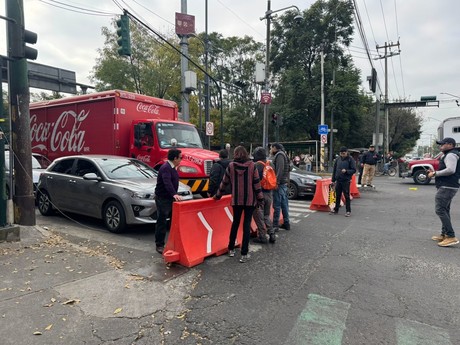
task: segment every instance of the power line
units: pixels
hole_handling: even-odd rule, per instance
[[[52,0],[38,0],[43,3],[54,7],[63,9],[71,12],[89,15],[102,16],[113,16],[117,14],[98,10],[92,10],[87,8],[71,5],[60,1]]]

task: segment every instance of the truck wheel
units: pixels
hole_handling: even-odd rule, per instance
[[[104,208],[102,216],[104,223],[108,230],[113,233],[121,233],[125,229],[126,225],[126,218],[124,209],[118,201],[112,200],[107,203]]]
[[[425,185],[430,183],[431,179],[426,175],[429,173],[424,170],[419,170],[414,173],[413,179],[416,184]]]
[[[37,191],[38,195],[38,208],[40,213],[44,216],[49,216],[53,214],[54,212],[51,200],[50,199],[49,194],[44,190],[39,190]]]
[[[290,182],[287,187],[287,196],[289,200],[296,199],[298,195],[298,188],[295,183],[291,182]]]

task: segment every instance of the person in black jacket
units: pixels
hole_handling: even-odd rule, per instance
[[[375,145],[370,145],[368,151],[364,153],[361,159],[361,165],[363,168],[363,176],[362,183],[363,187],[365,186],[369,187],[373,187],[372,183],[375,172],[377,162],[380,160],[380,155],[375,150]]]
[[[345,216],[348,217],[351,215],[350,188],[350,183],[353,175],[356,171],[356,164],[353,158],[348,155],[348,149],[345,147],[341,147],[340,152],[340,156],[336,160],[334,164],[332,176],[332,183],[335,184],[336,199],[336,203],[333,211],[329,212],[332,214],[337,214],[340,206],[340,201],[343,192],[345,198],[345,202],[346,210]]]
[[[439,166],[438,171],[429,170],[428,178],[435,178],[435,182],[437,190],[435,198],[435,211],[441,221],[441,234],[433,236],[432,240],[437,241],[439,246],[444,247],[451,246],[459,243],[459,240],[455,237],[455,233],[451,221],[450,211],[452,200],[460,187],[459,181],[460,175],[460,163],[459,152],[456,148],[456,141],[452,138],[448,137],[436,142],[440,147],[443,154],[439,162]]]
[[[210,179],[208,191],[208,197],[212,197],[216,194],[221,182],[225,172],[230,162],[228,158],[228,150],[222,149],[219,153],[219,160],[216,160],[213,165],[210,172]],[[231,192],[228,187],[224,194],[230,194]]]

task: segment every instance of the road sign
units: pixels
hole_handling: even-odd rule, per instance
[[[213,136],[214,134],[214,126],[213,122],[206,122],[206,135],[209,136]]]
[[[267,92],[262,92],[261,95],[261,104],[271,104],[271,93]]]
[[[322,134],[321,137],[321,143],[323,144],[327,144],[327,136],[326,134]]]
[[[318,125],[318,134],[321,135],[327,135],[329,130],[328,129],[328,125]]]

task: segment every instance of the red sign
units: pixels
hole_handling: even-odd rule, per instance
[[[262,92],[261,95],[261,104],[271,104],[272,99],[271,98],[271,93],[267,92]]]
[[[195,34],[195,16],[182,13],[177,13],[176,11],[175,16],[175,30],[176,34],[181,35],[188,35]]]

